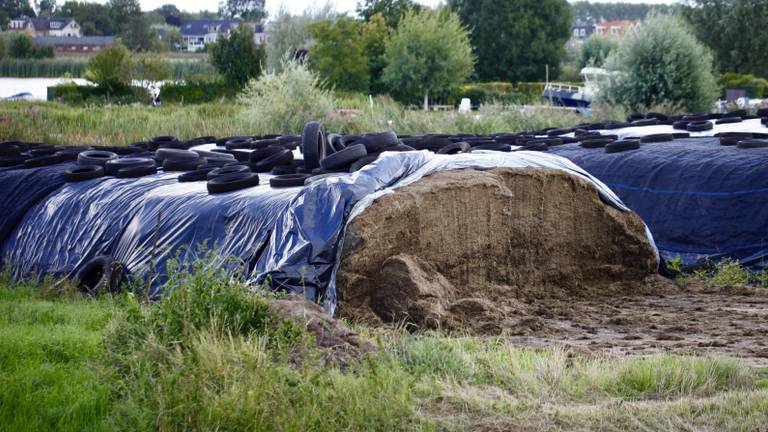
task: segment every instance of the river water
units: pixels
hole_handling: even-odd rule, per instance
[[[84,85],[88,83],[86,79],[79,78],[0,78],[0,100],[20,93],[27,92],[32,94],[32,98],[36,100],[47,100],[47,87],[53,86],[73,81],[79,85]]]

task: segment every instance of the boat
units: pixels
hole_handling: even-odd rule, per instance
[[[9,101],[31,100],[34,100],[34,97],[31,93],[27,92],[21,92],[23,93],[18,93],[8,97],[2,98],[2,100]]]
[[[543,93],[543,97],[551,102],[555,105],[566,107],[576,108],[580,110],[588,111],[590,105],[597,95],[599,91],[599,87],[600,83],[604,83],[612,73],[602,68],[588,67],[584,67],[580,72],[585,85],[580,86],[564,83],[551,82],[546,84]]]

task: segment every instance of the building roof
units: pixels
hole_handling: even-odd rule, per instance
[[[115,42],[116,36],[96,36],[74,37],[41,36],[39,37],[34,37],[33,40],[34,44],[39,45],[78,45],[101,46],[111,45]]]
[[[202,36],[211,33],[225,32],[238,25],[238,22],[233,20],[222,20],[204,19],[202,20],[191,20],[184,22],[180,28],[180,32],[185,36]]]
[[[65,27],[71,22],[73,21],[73,18],[67,17],[38,17],[36,18],[30,18],[31,23],[36,31],[46,31],[63,29]]]

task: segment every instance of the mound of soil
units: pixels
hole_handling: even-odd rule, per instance
[[[657,263],[642,222],[635,213],[620,211],[602,202],[595,187],[586,180],[560,170],[526,169],[456,170],[436,173],[382,197],[351,222],[347,229],[337,281],[339,315],[371,324],[403,321],[417,328],[439,328],[481,334],[511,333],[520,335],[558,333],[558,327],[541,318],[542,300],[589,299],[673,290],[655,275]]]

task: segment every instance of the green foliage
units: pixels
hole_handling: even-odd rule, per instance
[[[219,10],[220,15],[229,17],[230,18],[237,18],[248,21],[253,21],[257,22],[263,20],[268,15],[265,6],[265,0],[226,0],[220,3]]]
[[[18,33],[11,37],[8,51],[10,56],[10,57],[23,59],[26,58],[30,58],[34,57],[34,52],[35,48],[31,37],[24,33]]]
[[[34,11],[31,6],[29,0],[0,0],[0,28],[6,29],[11,19],[15,19],[22,15],[35,17]]]
[[[54,58],[55,54],[54,53],[54,47],[50,45],[43,45],[35,47],[34,54],[34,59],[49,59]]]
[[[615,37],[603,35],[593,34],[583,42],[580,51],[580,56],[578,64],[580,69],[589,66],[602,67],[609,54],[618,48],[619,40]]]
[[[127,23],[120,35],[121,40],[130,49],[136,51],[160,51],[163,47],[154,29],[150,28],[149,24],[143,15],[138,15],[127,19]]]
[[[768,76],[768,57],[759,54],[768,44],[768,35],[765,31],[768,21],[768,3],[761,0],[689,0],[682,13],[693,28],[697,38],[713,50],[721,72],[729,71],[760,76]]]
[[[301,133],[306,122],[313,120],[323,120],[329,118],[335,105],[334,97],[317,75],[300,62],[287,62],[279,73],[267,72],[258,79],[250,82],[241,95],[240,99],[245,108],[241,116],[252,131],[258,134],[276,133],[289,134]]]
[[[402,18],[409,12],[418,12],[422,10],[422,6],[412,0],[365,0],[362,2],[358,1],[356,11],[365,21],[370,21],[375,15],[381,15],[389,26],[393,28],[397,28]]]
[[[286,60],[296,60],[298,50],[307,49],[311,38],[308,28],[314,22],[333,18],[335,14],[328,3],[326,7],[315,10],[307,10],[301,15],[292,15],[287,9],[281,8],[274,19],[270,23],[267,29],[269,43],[267,44],[266,69],[272,72],[281,72]]]
[[[648,14],[653,12],[659,14],[670,14],[677,11],[677,5],[642,3],[614,2],[577,1],[571,4],[572,12],[575,20],[579,22],[593,23],[603,20],[643,20]]]
[[[177,28],[173,27],[173,28],[167,30],[163,38],[163,42],[166,46],[166,49],[170,51],[180,51],[184,44],[184,40],[182,34]]]
[[[472,46],[477,57],[477,77],[483,81],[543,81],[545,77],[545,69],[548,64],[552,76],[557,76],[559,65],[565,53],[564,47],[569,38],[572,21],[569,5],[566,0],[449,0],[450,7],[458,13],[464,25],[470,29]]]
[[[0,60],[3,60],[6,56],[7,53],[6,38],[0,36]]]
[[[668,16],[654,16],[647,20],[638,30],[626,36],[621,43],[618,49],[611,54],[605,63],[606,68],[616,72],[611,82],[600,96],[609,100],[623,104],[635,110],[654,105],[669,103],[679,105],[692,112],[699,111],[709,111],[717,96],[717,86],[712,70],[712,58],[707,48],[697,41],[691,32],[679,18]]]
[[[130,76],[132,69],[131,53],[124,45],[117,43],[113,45],[105,48],[89,60],[85,76],[104,90],[108,94],[116,93],[122,90],[130,84]]]
[[[117,33],[117,29],[108,5],[93,2],[81,1],[74,1],[70,0],[60,6],[57,13],[63,16],[71,17],[77,21],[84,35],[89,36],[100,36],[113,35]]]
[[[172,75],[173,71],[173,67],[164,57],[157,54],[147,53],[135,56],[133,63],[133,69],[131,75],[133,78],[150,82],[168,80]]]
[[[237,29],[231,32],[229,38],[221,38],[212,46],[210,56],[211,62],[229,86],[238,89],[243,88],[250,80],[258,77],[261,73],[263,63],[265,59],[265,52],[263,47],[255,43],[252,27],[244,24]]]
[[[382,80],[383,71],[386,65],[386,60],[385,56],[386,46],[390,36],[390,30],[382,13],[377,13],[369,18],[364,27],[362,41],[364,54],[367,62],[370,79],[370,91],[375,94],[383,93],[385,90],[385,86]]]
[[[468,34],[456,14],[444,8],[436,10],[426,9],[419,12],[408,12],[405,16],[387,44],[385,55],[387,65],[384,69],[382,78],[390,92],[401,100],[414,101],[423,96],[426,104],[429,95],[445,94],[462,83],[472,75],[474,60],[469,43]]]
[[[724,286],[748,284],[750,281],[750,273],[736,261],[730,260],[724,260],[707,268],[696,270],[693,275],[693,278],[715,286]]]
[[[60,102],[75,106],[102,106],[106,104],[119,105],[140,103],[145,105],[149,100],[149,96],[146,90],[142,87],[127,86],[118,88],[112,92],[107,92],[104,88],[87,85],[80,86],[72,82],[63,84],[48,88],[48,100]]]
[[[323,20],[309,25],[309,33],[315,39],[310,51],[310,66],[328,83],[341,90],[360,91],[367,91],[369,83],[369,73],[367,60],[364,54],[363,40],[362,36],[363,26],[359,21],[346,17],[339,17],[334,20]]]
[[[183,83],[167,83],[162,86],[161,91],[161,98],[163,103],[177,103],[196,104],[220,101],[220,100],[233,97],[237,94],[232,88],[223,83],[217,82],[187,82]]]
[[[768,80],[762,78],[758,78],[752,75],[744,75],[731,72],[728,72],[721,75],[718,83],[721,89],[721,95],[724,96],[727,89],[745,89],[748,97],[753,98],[763,98],[768,97]]]
[[[460,86],[458,92],[448,102],[456,105],[462,98],[470,98],[472,105],[478,105],[495,103],[502,104],[512,104],[520,102],[520,96],[517,92],[515,87],[512,83],[504,82],[491,82],[487,83],[478,83],[464,84]]]

